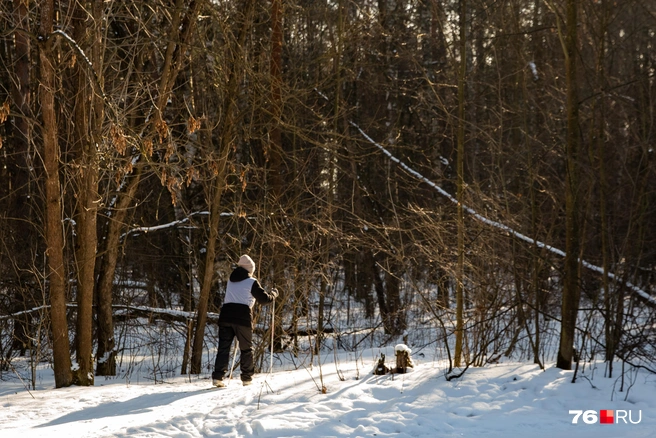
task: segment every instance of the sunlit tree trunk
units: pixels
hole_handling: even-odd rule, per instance
[[[90,69],[102,72],[102,43],[101,34],[102,12],[102,0],[94,0],[90,4],[84,5],[77,3],[75,11],[75,40],[90,53],[91,67],[83,63],[78,63],[77,91],[75,109],[75,133],[76,151],[80,166],[75,176],[77,183],[76,221],[77,225],[75,252],[77,272],[77,301],[76,344],[77,361],[79,368],[74,382],[84,386],[93,385],[94,380],[92,346],[93,307],[95,282],[94,277],[97,247],[97,232],[96,228],[98,207],[98,173],[97,148],[101,141],[101,132],[104,112],[102,97],[95,91],[93,83],[99,78]],[[90,36],[88,32],[87,23],[89,11],[93,18]]]
[[[39,69],[40,73],[39,94],[41,109],[46,203],[45,208],[46,240],[48,263],[48,277],[50,304],[51,328],[53,347],[53,361],[56,388],[72,385],[72,377],[69,334],[66,313],[66,271],[64,263],[64,238],[62,224],[61,195],[59,172],[60,148],[59,150],[55,102],[55,69],[52,63],[53,53],[53,42],[52,33],[54,14],[54,0],[42,0],[40,4],[41,8],[39,34]]]
[[[207,200],[210,212],[209,223],[209,230],[201,288],[198,301],[197,320],[192,327],[193,337],[190,365],[190,374],[197,374],[201,373],[202,351],[207,315],[208,303],[214,275],[214,265],[216,254],[216,242],[218,238],[221,202],[226,185],[226,167],[231,148],[238,109],[236,105],[240,83],[239,69],[243,67],[241,55],[251,23],[254,2],[250,0],[245,4],[244,21],[240,27],[233,53],[233,60],[228,76],[228,82],[225,99],[223,105],[223,120],[219,146],[219,152],[215,166],[216,172],[210,186]]]
[[[129,206],[132,203],[142,175],[142,167],[138,166],[134,175],[130,176],[124,191],[116,194],[117,198],[114,207],[109,210],[109,221],[107,225],[107,230],[103,237],[103,259],[98,273],[97,296],[97,316],[98,322],[97,329],[97,363],[96,374],[103,376],[112,376],[116,374],[116,341],[114,337],[114,325],[112,309],[113,299],[113,289],[114,277],[121,248],[120,243],[120,234],[125,222]]]

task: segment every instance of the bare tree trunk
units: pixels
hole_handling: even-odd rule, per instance
[[[220,203],[225,184],[225,166],[226,159],[222,161],[222,170],[216,177],[216,183],[213,189],[213,195],[210,201],[210,210],[209,233],[208,241],[206,251],[206,260],[198,305],[197,320],[195,326],[191,359],[191,374],[199,374],[201,370],[203,340],[207,317],[208,300],[214,273],[214,265],[220,214]]]
[[[600,47],[598,51],[597,70],[599,101],[597,105],[599,114],[595,136],[597,152],[599,187],[600,226],[602,261],[602,283],[604,298],[605,335],[606,345],[605,359],[609,364],[609,378],[612,377],[614,353],[616,347],[613,334],[614,329],[613,298],[610,290],[609,271],[609,229],[606,204],[607,192],[605,156],[606,156],[605,145],[606,138],[605,134],[606,120],[605,115],[606,111],[604,95],[605,89],[605,42],[607,35],[607,24],[608,16],[606,0],[601,0],[601,33],[599,41]]]
[[[271,114],[272,114],[269,151],[270,155],[273,193],[276,198],[274,202],[280,202],[278,198],[281,194],[282,190],[282,175],[281,171],[282,157],[282,138],[279,122],[282,110],[282,97],[281,93],[282,79],[282,50],[283,40],[282,17],[282,0],[272,0],[271,5],[271,18],[272,22],[271,39],[271,54],[270,69],[271,91]]]
[[[112,293],[112,288],[119,252],[120,233],[127,213],[127,209],[135,194],[141,180],[142,170],[138,166],[137,173],[130,180],[125,191],[117,194],[118,201],[111,212],[105,244],[105,253],[99,273],[98,288],[98,317],[99,323],[98,338],[98,375],[113,375],[115,371],[115,342],[113,336],[113,320],[111,310],[113,300]],[[172,17],[169,37],[159,84],[159,93],[155,107],[155,114],[151,123],[152,132],[157,132],[163,122],[162,114],[176,78],[180,70],[185,53],[181,46],[186,46],[191,37],[191,32],[201,6],[201,1],[191,1],[184,15],[184,0],[177,0]]]
[[[102,98],[94,92],[86,66],[79,64],[80,68],[77,80],[78,85],[75,109],[75,133],[80,165],[80,170],[76,175],[77,183],[77,236],[75,253],[77,270],[77,305],[76,341],[77,361],[80,369],[75,378],[77,384],[85,386],[94,385],[92,344],[93,308],[95,282],[94,277],[97,247],[98,174],[97,146],[101,140],[101,130],[104,112]],[[89,9],[93,15],[93,22],[90,47],[92,68],[102,71],[101,67],[102,55],[101,25],[102,21],[102,0],[95,0]],[[88,11],[79,4],[75,6],[75,40],[81,45],[87,40],[87,25]]]
[[[327,291],[327,277],[328,273],[326,272],[322,277],[320,282],[319,297],[319,301],[317,311],[317,327],[315,347],[315,354],[320,355],[321,351],[321,347],[324,335],[325,302],[325,299]],[[325,264],[322,268],[326,268]]]
[[[456,340],[454,356],[454,367],[460,367],[463,353],[464,323],[463,319],[464,305],[464,264],[465,258],[464,239],[465,229],[463,205],[464,201],[464,182],[465,118],[466,54],[466,25],[467,4],[466,0],[461,0],[460,19],[460,62],[458,80],[458,131],[457,142],[458,146],[457,159],[457,197],[458,201],[457,210],[457,252],[458,256],[456,277]]]
[[[210,200],[210,210],[209,233],[206,251],[206,256],[205,265],[198,304],[197,319],[195,326],[192,348],[190,374],[199,374],[201,371],[202,353],[205,325],[206,327],[208,302],[214,274],[214,265],[216,250],[216,242],[218,237],[220,213],[220,207],[222,195],[225,188],[225,171],[229,150],[228,143],[223,143],[225,146],[217,164],[218,172],[215,178],[215,183],[212,189],[213,194]]]
[[[407,323],[405,315],[405,311],[401,298],[401,283],[400,279],[403,275],[402,268],[402,264],[392,260],[388,265],[385,275],[385,281],[387,289],[388,305],[393,321],[395,335],[401,335],[407,328]]]
[[[401,335],[407,327],[401,306],[400,291],[400,284],[399,279],[395,270],[397,263],[393,262],[388,262],[388,266],[383,269],[379,268],[372,254],[372,270],[374,277],[374,285],[378,302],[385,333],[396,336]]]
[[[190,374],[199,374],[201,370],[202,354],[202,349],[207,316],[208,302],[214,274],[214,265],[216,249],[216,241],[218,237],[221,199],[226,186],[226,168],[232,142],[237,109],[236,103],[239,86],[239,76],[236,71],[241,65],[241,59],[237,54],[244,46],[248,28],[250,27],[254,1],[249,0],[244,22],[241,28],[234,48],[235,52],[232,64],[232,69],[229,74],[226,96],[223,107],[224,120],[221,138],[219,146],[220,150],[216,165],[217,170],[208,197],[208,203],[210,211],[209,226],[209,233],[206,251],[205,267],[203,275],[198,303],[197,321],[192,326],[193,335]]]
[[[271,101],[271,120],[270,141],[268,147],[270,163],[270,179],[272,190],[272,206],[275,210],[280,205],[283,188],[283,156],[282,135],[280,127],[280,120],[282,112],[282,81],[283,9],[282,0],[271,0],[271,57],[270,61]],[[275,241],[272,245],[274,286],[282,284],[282,274],[284,270],[285,248]],[[282,351],[282,313],[285,308],[281,305],[276,308],[278,315],[274,315],[274,344],[275,351]],[[282,293],[288,294],[283,288]],[[320,343],[320,336],[316,337]]]
[[[157,107],[157,116],[155,120],[155,130],[158,123],[162,122],[162,115],[175,81],[183,64],[186,49],[192,38],[192,34],[200,9],[202,1],[193,0],[189,3],[186,13],[183,13],[184,0],[177,0],[175,6],[162,76],[160,82],[160,92]],[[193,373],[200,374],[200,365],[202,354],[202,338],[204,334],[208,301],[212,280],[211,276],[214,260],[214,242],[208,244],[206,261],[203,280],[199,299],[198,318],[195,335],[202,337],[197,345],[194,338],[194,349],[192,353],[192,361],[191,368]],[[210,205],[211,214],[210,219],[210,240],[213,233],[219,232],[213,229],[214,221],[212,217],[213,209]],[[187,348],[185,348],[182,367],[186,372]],[[188,324],[189,330],[193,330],[193,324]],[[192,336],[189,332],[187,340]],[[215,226],[218,228],[218,218]],[[208,281],[208,271],[211,275]]]
[[[97,296],[97,308],[98,328],[97,333],[98,341],[96,374],[103,376],[112,376],[116,374],[116,345],[114,337],[114,326],[112,310],[113,298],[113,283],[120,250],[120,234],[125,222],[129,206],[133,200],[142,175],[142,167],[139,165],[130,180],[125,191],[117,194],[118,200],[113,208],[109,210],[109,220],[104,238],[104,253],[98,275]]]
[[[29,172],[30,165],[28,161],[29,151],[29,144],[31,136],[30,113],[32,90],[30,79],[30,39],[24,32],[14,32],[15,55],[14,70],[17,82],[12,82],[12,98],[20,116],[14,118],[14,125],[19,134],[15,136],[15,169],[12,174],[14,177],[11,183],[12,190],[10,202],[10,210],[15,212],[16,216],[25,219],[29,224],[29,203],[25,202],[29,194],[28,190]],[[16,26],[23,29],[29,29],[29,18],[26,0],[14,0],[14,21]],[[22,239],[25,235],[19,230]]]
[[[39,234],[35,228],[33,203],[35,198],[32,192],[32,178],[34,171],[30,156],[32,132],[31,118],[32,85],[30,80],[31,60],[31,46],[30,39],[26,33],[18,31],[13,33],[15,58],[13,68],[16,80],[11,82],[11,95],[18,115],[13,117],[14,132],[13,153],[7,154],[11,178],[8,185],[11,189],[8,195],[8,216],[18,218],[12,225],[16,237],[12,239],[11,244],[15,250],[12,254],[18,269],[16,284],[26,284],[24,273],[30,271],[34,265],[33,256]],[[15,318],[13,326],[13,344],[18,345],[22,356],[31,342],[30,338],[31,326],[30,318]],[[13,0],[14,27],[29,30],[30,22],[27,2],[23,0]],[[13,295],[14,306],[17,311],[27,310],[36,301],[42,301],[42,297],[31,297],[25,293],[23,287],[15,287]],[[33,277],[26,281],[34,285],[38,280]]]
[[[46,200],[45,212],[46,216],[46,239],[48,263],[48,275],[50,302],[51,323],[55,385],[58,388],[72,385],[72,379],[69,336],[66,312],[66,278],[63,249],[64,241],[60,195],[59,167],[60,153],[57,135],[57,125],[55,105],[55,69],[51,62],[53,41],[51,37],[54,15],[54,0],[41,0],[41,20],[38,37],[39,41],[40,78],[39,91],[42,115],[43,156],[45,176]]]
[[[385,285],[379,274],[375,259],[371,250],[367,250],[367,259],[371,264],[370,269],[373,275],[374,289],[375,290],[380,314],[384,329],[386,334],[393,334],[393,324],[385,294]]]
[[[566,179],[566,253],[564,263],[564,284],[562,302],[562,317],[559,350],[557,360],[557,367],[561,369],[570,370],[572,365],[575,332],[580,296],[580,283],[579,259],[581,247],[580,243],[579,204],[579,115],[576,62],[577,52],[577,18],[578,0],[567,0],[567,29],[564,46],[566,62],[567,101]]]

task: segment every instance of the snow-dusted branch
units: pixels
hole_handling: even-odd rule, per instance
[[[51,308],[50,307],[50,305],[44,305],[33,308],[5,315],[0,315],[0,321],[12,319],[16,318],[23,315],[27,315]]]
[[[92,86],[105,103],[105,107],[109,112],[113,120],[117,120],[118,118],[114,109],[107,98],[99,79],[96,70],[84,51],[70,35],[59,29],[52,31],[52,35],[57,35],[62,37],[73,49],[81,58],[86,67],[88,74],[89,81]],[[100,66],[96,66],[98,69]]]
[[[189,221],[192,216],[208,216],[210,211],[202,211],[200,212],[191,213],[188,217],[178,220],[167,223],[154,226],[144,227],[136,227],[129,230],[121,236],[121,239],[131,234],[139,232],[147,233],[149,232],[156,231],[173,227],[183,224]],[[235,213],[225,212],[220,214],[221,217],[233,217]]]
[[[112,307],[115,311],[114,316],[133,315],[139,316],[148,315],[158,315],[179,321],[184,321],[197,318],[197,312],[162,308],[158,308],[146,306],[113,305]],[[218,321],[219,314],[207,311],[207,317],[209,321]]]
[[[471,208],[463,205],[463,210],[482,223],[501,230],[513,236],[559,256],[564,257],[566,252],[540,241],[525,235],[501,223],[489,219],[483,216]],[[396,163],[413,176],[429,185],[455,204],[458,204],[458,200],[435,183],[407,165],[370,137],[354,122],[350,121],[351,126],[358,130],[365,139],[374,145],[385,154],[388,158]],[[651,296],[649,293],[630,282],[624,281],[612,272],[607,272],[608,277],[619,282],[623,282],[627,287],[651,304],[656,306],[656,298]],[[604,271],[601,267],[592,264],[583,259],[579,259],[580,263],[585,267],[603,275]]]
[[[128,235],[139,232],[147,233],[149,232],[156,231],[173,227],[188,222],[192,216],[200,215],[201,216],[205,215],[209,215],[208,211],[191,213],[188,217],[178,220],[167,223],[154,226],[146,227],[136,227],[129,230],[121,236],[121,240]]]
[[[68,42],[71,47],[77,52],[84,62],[88,69],[91,75],[91,79],[90,81],[96,90],[103,99],[107,98],[106,97],[104,91],[101,86],[97,76],[96,72],[92,63],[86,55],[82,48],[78,45],[76,41],[64,31],[58,29],[53,31],[53,35],[58,35]]]
[[[130,314],[138,316],[143,315],[150,315],[154,314],[159,315],[173,319],[183,321],[189,319],[195,319],[197,316],[196,312],[185,311],[172,309],[159,308],[144,306],[112,305],[112,308],[115,309],[115,315],[121,316]],[[51,305],[43,305],[34,308],[6,315],[0,316],[0,321],[15,318],[19,316],[26,315],[50,309]],[[218,321],[218,313],[208,312],[206,317],[211,321]],[[73,303],[69,303],[66,307],[73,308],[77,308],[77,304]]]

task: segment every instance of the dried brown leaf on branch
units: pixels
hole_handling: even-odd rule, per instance
[[[120,155],[125,155],[127,148],[127,141],[123,131],[120,126],[116,125],[112,125],[110,129],[110,135],[112,142],[116,148]]]
[[[144,153],[147,157],[151,157],[153,153],[153,142],[150,140],[145,140],[144,143]]]
[[[165,121],[161,120],[159,120],[155,123],[155,127],[157,132],[159,136],[160,143],[163,143],[164,140],[168,138],[168,126]]]
[[[209,164],[210,169],[212,174],[212,176],[216,177],[219,173],[218,166],[216,162],[215,161],[211,161]]]
[[[178,201],[178,195],[177,195],[180,188],[180,182],[177,178],[173,177],[168,177],[166,184],[168,190],[171,196],[171,199],[172,205],[176,206]]]
[[[192,116],[190,116],[187,122],[187,127],[189,134],[192,134],[197,131],[201,128],[201,123],[200,119],[197,119]]]
[[[170,159],[173,155],[175,151],[175,146],[173,142],[169,142],[167,146],[164,158],[165,162],[167,162],[168,163]]]
[[[198,170],[194,167],[188,169],[186,175],[185,179],[185,183],[187,187],[191,184],[192,181],[197,180],[199,175]]]
[[[0,123],[4,123],[7,119],[10,112],[10,108],[9,103],[8,101],[5,101],[3,105],[0,108]]]

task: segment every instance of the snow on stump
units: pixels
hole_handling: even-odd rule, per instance
[[[412,361],[410,354],[411,354],[411,349],[407,345],[403,344],[399,344],[395,346],[396,367],[392,372],[403,374],[407,372],[409,368],[413,368],[414,364]]]
[[[381,353],[380,358],[377,360],[373,370],[373,375],[384,375],[388,373],[396,374],[395,373],[403,374],[407,373],[409,368],[414,368],[414,364],[411,358],[411,350],[406,344],[399,344],[395,346],[396,367],[390,369],[385,363],[385,354]]]

